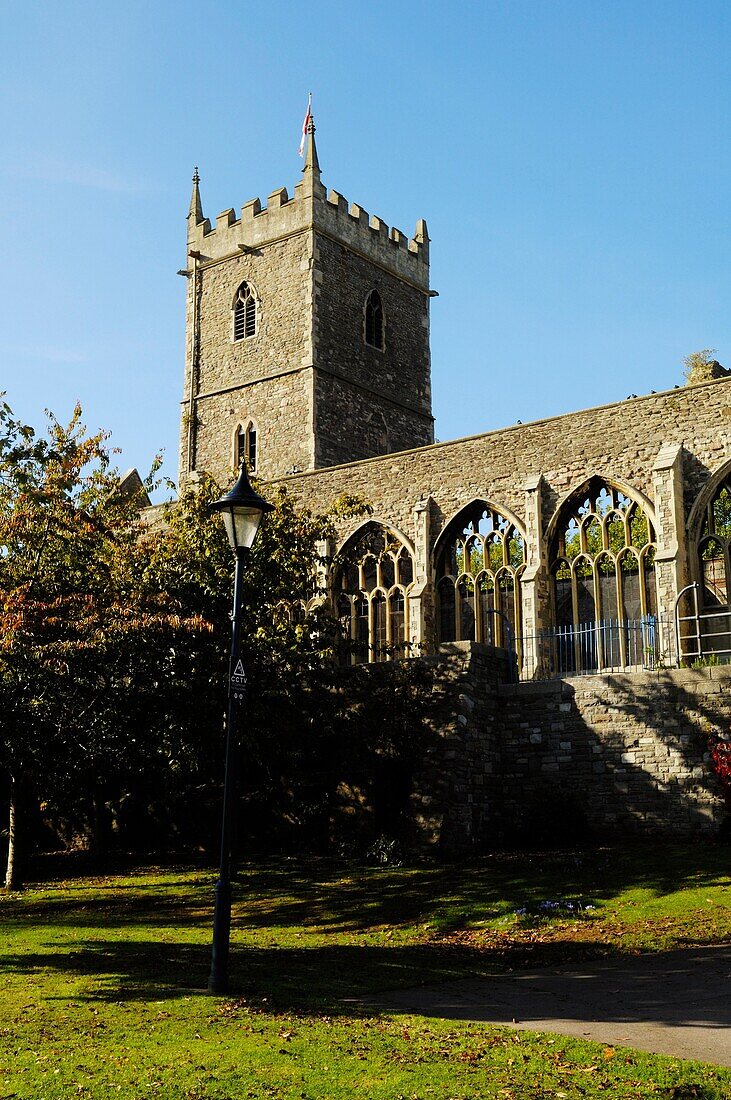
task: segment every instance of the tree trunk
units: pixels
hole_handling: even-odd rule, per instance
[[[109,819],[109,813],[104,800],[104,795],[99,783],[94,782],[92,794],[92,812],[90,825],[89,848],[94,857],[101,859],[106,857],[108,849]]]
[[[5,881],[5,891],[11,891],[16,889],[20,886],[17,859],[18,794],[18,787],[15,778],[11,776],[10,781],[8,831],[8,848]]]

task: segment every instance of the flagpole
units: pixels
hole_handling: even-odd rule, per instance
[[[312,132],[313,124],[311,107],[312,105],[312,92],[309,92],[307,108],[302,127],[302,131],[300,143],[298,151],[300,158],[304,155],[307,138],[307,135]]]

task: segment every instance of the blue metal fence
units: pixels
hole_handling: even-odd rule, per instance
[[[559,627],[519,637],[515,642],[520,679],[546,679],[619,671],[646,669],[651,670],[675,662],[674,629],[668,629],[664,621],[652,615],[636,620],[616,620],[592,621],[574,626]]]

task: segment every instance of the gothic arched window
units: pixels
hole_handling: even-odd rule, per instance
[[[550,570],[553,580],[554,615],[557,632],[557,663],[561,672],[585,672],[599,668],[626,667],[645,663],[655,644],[654,622],[657,611],[654,532],[650,520],[638,503],[599,477],[593,477],[564,503],[550,549]]]
[[[475,501],[462,510],[451,522],[440,540],[436,561],[439,641],[471,640],[513,649],[521,630],[521,579],[526,563],[524,537],[514,524],[484,501]]]
[[[249,420],[236,429],[234,444],[234,468],[238,469],[245,460],[249,473],[257,473],[258,454],[257,433],[256,425],[253,420]]]
[[[728,579],[731,574],[729,567],[729,557],[731,550],[731,473],[718,486],[707,507],[697,547],[702,602],[704,607],[727,607],[731,602],[728,584]]]
[[[384,349],[384,313],[380,293],[374,289],[367,296],[365,304],[365,342],[369,345],[380,350]]]
[[[334,566],[336,611],[341,623],[345,639],[349,642],[348,660],[353,663],[370,662],[408,656],[408,596],[413,584],[413,562],[411,554],[401,539],[381,524],[370,522],[340,552]]]
[[[247,282],[243,282],[238,289],[234,301],[233,311],[234,315],[233,328],[234,340],[238,341],[255,335],[257,326],[257,306],[256,299],[251,287]]]

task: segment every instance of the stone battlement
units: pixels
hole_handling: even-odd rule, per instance
[[[346,246],[364,253],[372,260],[427,289],[429,268],[429,239],[425,219],[417,220],[414,236],[410,239],[398,228],[390,227],[378,216],[370,214],[358,204],[348,202],[341,194],[334,190],[330,190],[325,200],[316,203],[316,227],[326,232]]]
[[[215,261],[238,251],[246,253],[295,233],[313,229],[326,233],[344,246],[362,254],[372,261],[428,291],[429,241],[426,223],[422,218],[417,221],[414,236],[410,238],[396,227],[389,227],[379,216],[371,215],[358,204],[350,203],[336,190],[326,191],[319,178],[319,168],[307,167],[291,198],[286,187],[277,188],[269,195],[265,204],[257,197],[243,204],[238,218],[233,207],[222,211],[215,220],[215,225],[203,215],[199,197],[194,196],[188,226],[188,250],[201,253],[202,263]]]

